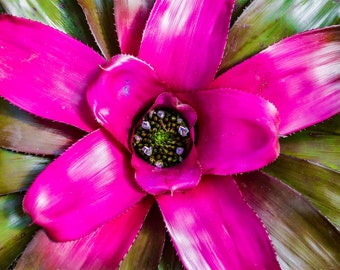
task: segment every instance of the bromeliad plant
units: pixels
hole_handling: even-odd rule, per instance
[[[184,266],[188,269],[280,269],[279,264],[267,232],[258,217],[243,198],[257,210],[258,206],[253,204],[250,191],[255,184],[275,183],[275,179],[264,173],[241,174],[261,169],[273,161],[279,156],[279,138],[283,137],[327,119],[340,111],[340,68],[340,27],[336,26],[309,31],[280,41],[245,61],[226,71],[228,64],[223,58],[234,1],[228,0],[212,1],[191,1],[156,1],[144,26],[146,16],[142,16],[137,27],[126,28],[121,13],[116,11],[117,29],[122,53],[107,60],[91,49],[72,38],[40,23],[6,15],[0,18],[2,33],[0,40],[0,95],[17,106],[37,116],[70,125],[88,133],[66,150],[39,175],[27,192],[24,199],[24,209],[32,218],[33,222],[44,228],[50,239],[39,233],[33,246],[42,243],[60,252],[53,259],[42,262],[42,267],[64,267],[96,269],[117,267],[135,239],[152,204],[157,202],[172,241]],[[273,184],[272,191],[263,190],[275,194],[280,184]],[[264,223],[268,225],[266,216],[259,213]],[[130,35],[137,31],[141,36]],[[337,263],[330,259],[329,265]]]

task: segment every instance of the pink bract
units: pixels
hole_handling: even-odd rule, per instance
[[[136,55],[116,55],[108,62],[86,46],[64,34],[38,23],[9,16],[1,16],[0,26],[3,31],[0,40],[0,95],[21,108],[36,115],[75,126],[90,133],[73,145],[43,171],[29,189],[24,200],[24,208],[34,221],[45,229],[51,238],[58,241],[76,240],[75,244],[60,244],[70,248],[68,257],[90,241],[94,243],[86,254],[90,259],[101,250],[101,243],[105,243],[105,253],[100,257],[104,264],[116,267],[136,235],[151,204],[152,196],[159,206],[179,256],[187,269],[278,269],[279,265],[265,228],[250,207],[245,203],[232,175],[259,169],[274,161],[279,153],[278,134],[285,135],[325,119],[339,112],[339,70],[327,74],[316,69],[326,70],[328,60],[339,56],[340,27],[312,31],[286,39],[233,68],[215,79],[227,38],[229,23],[234,0],[191,0],[186,1],[156,1],[145,27],[139,50],[131,44],[136,28],[127,29],[129,18],[118,18],[117,30],[123,52]],[[159,107],[164,107],[180,112],[188,123],[191,138],[194,142],[188,156],[177,166],[158,168],[144,161],[130,145],[135,125],[147,112]],[[121,251],[115,244],[107,245],[104,240],[107,233],[114,243],[125,243]],[[135,220],[126,236],[122,229],[129,219]],[[120,232],[115,234],[108,233],[111,226]],[[24,35],[26,40],[18,42]]]

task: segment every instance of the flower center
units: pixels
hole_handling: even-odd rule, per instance
[[[174,110],[158,108],[151,111],[146,114],[135,128],[132,144],[137,154],[145,161],[159,168],[171,167],[182,162],[190,152],[192,142],[188,125],[185,120],[182,114]]]

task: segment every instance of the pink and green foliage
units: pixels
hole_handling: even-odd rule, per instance
[[[23,206],[34,222],[42,227],[47,233],[39,232],[29,246],[18,265],[23,269],[30,256],[42,256],[41,268],[106,269],[117,268],[134,241],[153,203],[158,205],[168,232],[181,261],[187,269],[278,269],[286,263],[281,261],[284,256],[275,253],[276,241],[272,220],[263,211],[264,200],[251,196],[259,191],[247,182],[253,176],[252,183],[272,183],[276,181],[262,173],[251,173],[275,161],[280,153],[279,138],[308,127],[336,115],[340,110],[340,26],[335,26],[312,30],[287,38],[267,48],[245,61],[217,75],[225,50],[234,0],[138,1],[134,4],[116,0],[114,4],[117,36],[122,53],[109,58],[115,50],[110,47],[98,26],[91,29],[106,59],[82,43],[59,31],[37,22],[8,15],[0,16],[0,96],[33,115],[31,121],[39,128],[37,117],[44,118],[48,127],[50,121],[59,122],[62,128],[72,128],[73,145],[64,140],[54,151],[69,147],[39,174],[25,195]],[[179,112],[188,127],[183,137],[188,136],[193,143],[188,148],[189,154],[183,158],[178,148],[179,164],[163,168],[162,156],[153,155],[159,160],[157,167],[150,164],[134,149],[135,130],[142,117],[158,108]],[[86,14],[92,26],[98,24],[98,14]],[[94,1],[78,1],[84,9],[93,6]],[[147,157],[153,154],[149,145],[144,145]],[[323,265],[335,265],[331,252],[330,258]],[[154,139],[167,144],[161,135]],[[40,245],[45,248],[41,255],[37,255]],[[334,228],[326,219],[322,219],[325,225]],[[333,237],[340,238],[335,229]],[[273,203],[273,214],[278,210]]]

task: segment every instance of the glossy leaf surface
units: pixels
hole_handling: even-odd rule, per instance
[[[262,224],[250,207],[246,204],[235,183],[231,176],[221,176],[205,175],[197,187],[186,192],[176,192],[172,194],[164,194],[156,197],[160,207],[167,228],[181,260],[187,269],[230,269],[237,270],[252,269],[256,264],[259,269],[279,269],[275,254],[266,231]]]
[[[122,53],[135,55],[136,57],[138,54],[140,45],[146,22],[149,16],[151,10],[154,4],[155,0],[114,0],[114,11],[115,15],[116,29],[120,46]]]
[[[234,0],[215,0],[217,1],[203,0],[173,1],[168,0],[166,1],[156,1],[146,25],[140,48],[139,57],[143,60],[151,65],[159,75],[162,80],[172,88],[178,90],[196,90],[207,86],[214,78],[223,54],[224,49],[229,28],[229,23],[232,11]]]
[[[12,262],[25,248],[28,243],[31,239],[34,233],[37,228],[36,226],[30,226],[31,221],[29,217],[22,212],[22,195],[16,195],[1,196],[0,199],[0,265],[0,269],[6,269]]]
[[[81,6],[86,17],[91,30],[94,37],[103,55],[108,59],[114,55],[119,53],[120,51],[117,40],[117,37],[114,26],[113,4],[113,0],[78,0],[79,5]]]
[[[0,149],[0,195],[20,191],[26,190],[30,185],[38,174],[44,169],[51,160],[50,158],[30,155],[26,155],[9,151],[1,148]]]
[[[83,131],[71,126],[46,120],[32,115],[8,103],[8,102],[0,98],[0,146],[9,149],[16,151],[34,154],[49,155],[57,155],[64,151],[68,147],[77,140],[85,135]]]
[[[340,5],[339,1],[329,0],[254,0],[241,15],[230,30],[224,57],[220,68],[220,72],[224,71],[234,65],[262,50],[272,44],[284,38],[292,35],[296,33],[311,29],[318,28],[334,24],[339,23],[339,13]]]
[[[130,144],[129,140],[131,133],[131,128],[138,119],[137,117],[145,113],[148,108],[155,100],[158,95],[165,90],[165,86],[161,82],[155,71],[151,67],[141,60],[129,55],[116,55],[102,70],[99,77],[93,81],[90,87],[87,91],[87,101],[97,121],[130,151]]]
[[[220,89],[206,90],[187,93],[179,96],[182,100],[192,106],[197,111],[198,127],[198,138],[196,144],[198,155],[198,159],[202,167],[204,174],[210,174],[227,175],[260,169],[276,159],[279,153],[278,135],[279,115],[274,105],[261,97],[233,89]]]
[[[285,39],[267,48],[259,53],[227,71],[214,80],[213,87],[228,87],[242,90],[259,95],[273,103],[279,112],[280,116],[280,123],[279,130],[280,134],[287,135],[325,120],[340,112],[340,25],[312,30],[300,33]]]
[[[2,33],[0,37],[0,56],[1,60],[0,71],[0,95],[22,109],[48,119],[69,124],[89,132],[98,126],[92,115],[89,107],[86,102],[86,90],[89,84],[100,70],[99,66],[105,63],[105,59],[86,45],[63,33],[38,22],[7,15],[1,15],[0,20],[0,26]],[[25,35],[25,42],[20,41]]]
[[[149,213],[136,239],[133,244],[128,253],[124,258],[120,265],[119,270],[141,269],[157,269],[162,252],[165,239],[165,225],[161,214],[156,204],[154,204]]]
[[[9,0],[0,0],[0,2],[7,13],[17,16],[41,22],[66,33],[80,40],[86,44],[94,48],[97,48],[95,41],[89,30],[85,17],[76,1],[77,0]]]
[[[283,269],[339,269],[340,255],[340,235],[338,230],[317,210],[300,194],[281,182],[277,179],[262,172],[256,172],[237,176],[236,179],[242,193],[247,201],[261,219],[268,231],[278,256],[280,264]]]
[[[22,269],[39,270],[65,269],[66,270],[106,270],[117,269],[119,264],[123,257],[127,252],[141,227],[151,205],[152,201],[147,197],[121,216],[104,224],[100,228],[85,236],[74,241],[60,242],[53,242],[41,229],[27,247],[16,268],[18,270]]]
[[[142,199],[146,195],[135,182],[134,173],[130,165],[130,157],[120,144],[112,139],[108,134],[101,130],[97,130],[80,140],[66,151],[46,168],[36,179],[26,194],[23,204],[25,211],[30,214],[35,223],[42,226],[54,240],[65,241],[77,239],[92,232],[102,225],[125,212]]]
[[[340,172],[340,115],[338,115],[324,122],[292,135],[285,138],[281,138],[280,141],[281,153],[291,156],[317,163],[323,165]]]
[[[340,173],[319,165],[315,163],[311,163],[304,160],[299,159],[283,155],[281,155],[278,160],[264,169],[268,173],[278,178],[286,183],[309,198],[317,208],[331,220],[335,224],[340,228]]]

